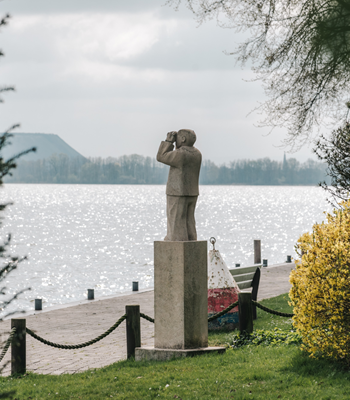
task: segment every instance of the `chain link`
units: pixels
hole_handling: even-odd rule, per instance
[[[154,319],[145,314],[141,313],[140,312],[140,317],[141,317],[148,321],[152,323],[154,323]]]
[[[26,332],[34,338],[41,342],[45,344],[56,348],[65,349],[77,349],[89,346],[99,341],[108,335],[113,331],[128,317],[125,313],[114,325],[105,332],[96,338],[87,342],[76,345],[64,345],[51,342],[37,335],[32,331],[28,328],[26,328]],[[291,318],[295,314],[285,313],[279,312],[268,308],[260,304],[256,301],[252,300],[252,303],[261,309],[274,315]],[[238,300],[220,312],[207,319],[209,323],[210,322],[226,314],[239,304]],[[3,358],[10,345],[12,340],[15,333],[15,328],[13,328],[10,335],[0,356],[0,363]],[[140,317],[154,324],[154,319],[144,313],[140,313]]]
[[[256,301],[252,300],[252,303],[256,305],[259,308],[265,311],[274,315],[285,317],[289,317],[290,318],[294,316],[294,314],[292,313],[286,313],[280,312],[270,309],[269,308],[264,306],[260,304]]]
[[[77,349],[89,346],[99,341],[104,338],[117,328],[127,317],[125,313],[116,323],[105,332],[99,336],[94,339],[87,342],[76,345],[65,345],[54,343],[42,338],[36,334],[28,328],[26,328],[26,332],[34,338],[41,342],[45,344],[56,348],[65,349]]]
[[[256,301],[252,300],[252,303],[258,307],[259,308],[274,315],[291,318],[295,315],[291,313],[285,313],[273,310],[260,304]],[[238,301],[234,303],[233,303],[225,309],[222,311],[209,318],[208,317],[208,322],[212,321],[226,314],[227,313],[236,306],[238,305]]]
[[[16,329],[17,328],[13,327],[4,347],[0,355],[0,362],[2,361],[13,339],[13,337],[16,331]]]
[[[238,305],[238,301],[236,301],[220,312],[216,314],[209,318],[208,317],[208,322],[210,322],[224,315],[230,311],[232,309]]]

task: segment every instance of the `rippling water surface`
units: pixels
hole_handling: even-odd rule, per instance
[[[1,231],[3,237],[7,232],[12,234],[12,254],[28,256],[28,261],[24,261],[15,272],[11,273],[5,283],[11,294],[25,287],[32,287],[31,291],[25,293],[11,307],[33,310],[33,298],[43,298],[44,307],[86,299],[86,288],[94,288],[96,297],[131,290],[131,281],[138,280],[141,289],[153,286],[153,241],[163,239],[166,233],[165,200],[165,186],[119,185],[46,185],[8,184],[0,191],[1,201],[13,201],[14,205],[7,208]],[[253,262],[253,239],[262,239],[262,257],[268,259],[269,264],[284,262],[287,255],[294,255],[294,245],[300,234],[311,229],[313,223],[322,221],[325,217],[322,211],[329,210],[324,191],[317,187],[233,186],[202,186],[196,212],[198,239],[206,240],[213,236],[217,237],[217,246],[229,267],[236,263],[249,264]]]

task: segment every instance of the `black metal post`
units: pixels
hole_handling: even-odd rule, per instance
[[[261,264],[261,240],[254,240],[254,264]]]
[[[129,359],[135,357],[135,347],[141,347],[141,337],[140,314],[140,305],[130,305],[125,307],[127,317],[126,322],[126,329],[127,351],[127,358]]]
[[[241,333],[245,332],[248,333],[252,333],[253,331],[253,319],[252,298],[252,294],[250,293],[245,293],[241,292],[240,294],[239,292],[239,329]]]
[[[26,373],[26,319],[11,319],[11,329],[15,327],[16,331],[13,337],[13,340],[11,344],[11,374],[22,374]]]
[[[42,310],[42,299],[35,299],[35,311],[39,311]]]

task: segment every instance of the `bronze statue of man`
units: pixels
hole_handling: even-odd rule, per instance
[[[196,133],[192,130],[186,129],[182,129],[177,132],[173,131],[168,133],[166,140],[161,142],[157,156],[158,161],[170,166],[166,190],[167,200],[167,234],[164,240],[169,241],[190,241],[197,240],[197,236],[195,220],[195,208],[199,192],[199,175],[202,157],[200,151],[193,146],[196,140]],[[174,150],[174,142],[177,146]]]

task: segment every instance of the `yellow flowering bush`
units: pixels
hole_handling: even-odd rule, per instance
[[[292,286],[290,293],[291,302],[294,307],[293,324],[302,337],[302,348],[310,353],[314,357],[330,357],[334,359],[342,360],[350,365],[350,201],[342,203],[342,210],[335,209],[331,214],[327,214],[327,222],[314,225],[312,233],[305,233],[299,239],[296,246],[296,250],[300,258],[296,263],[296,269],[292,271],[290,278]]]

